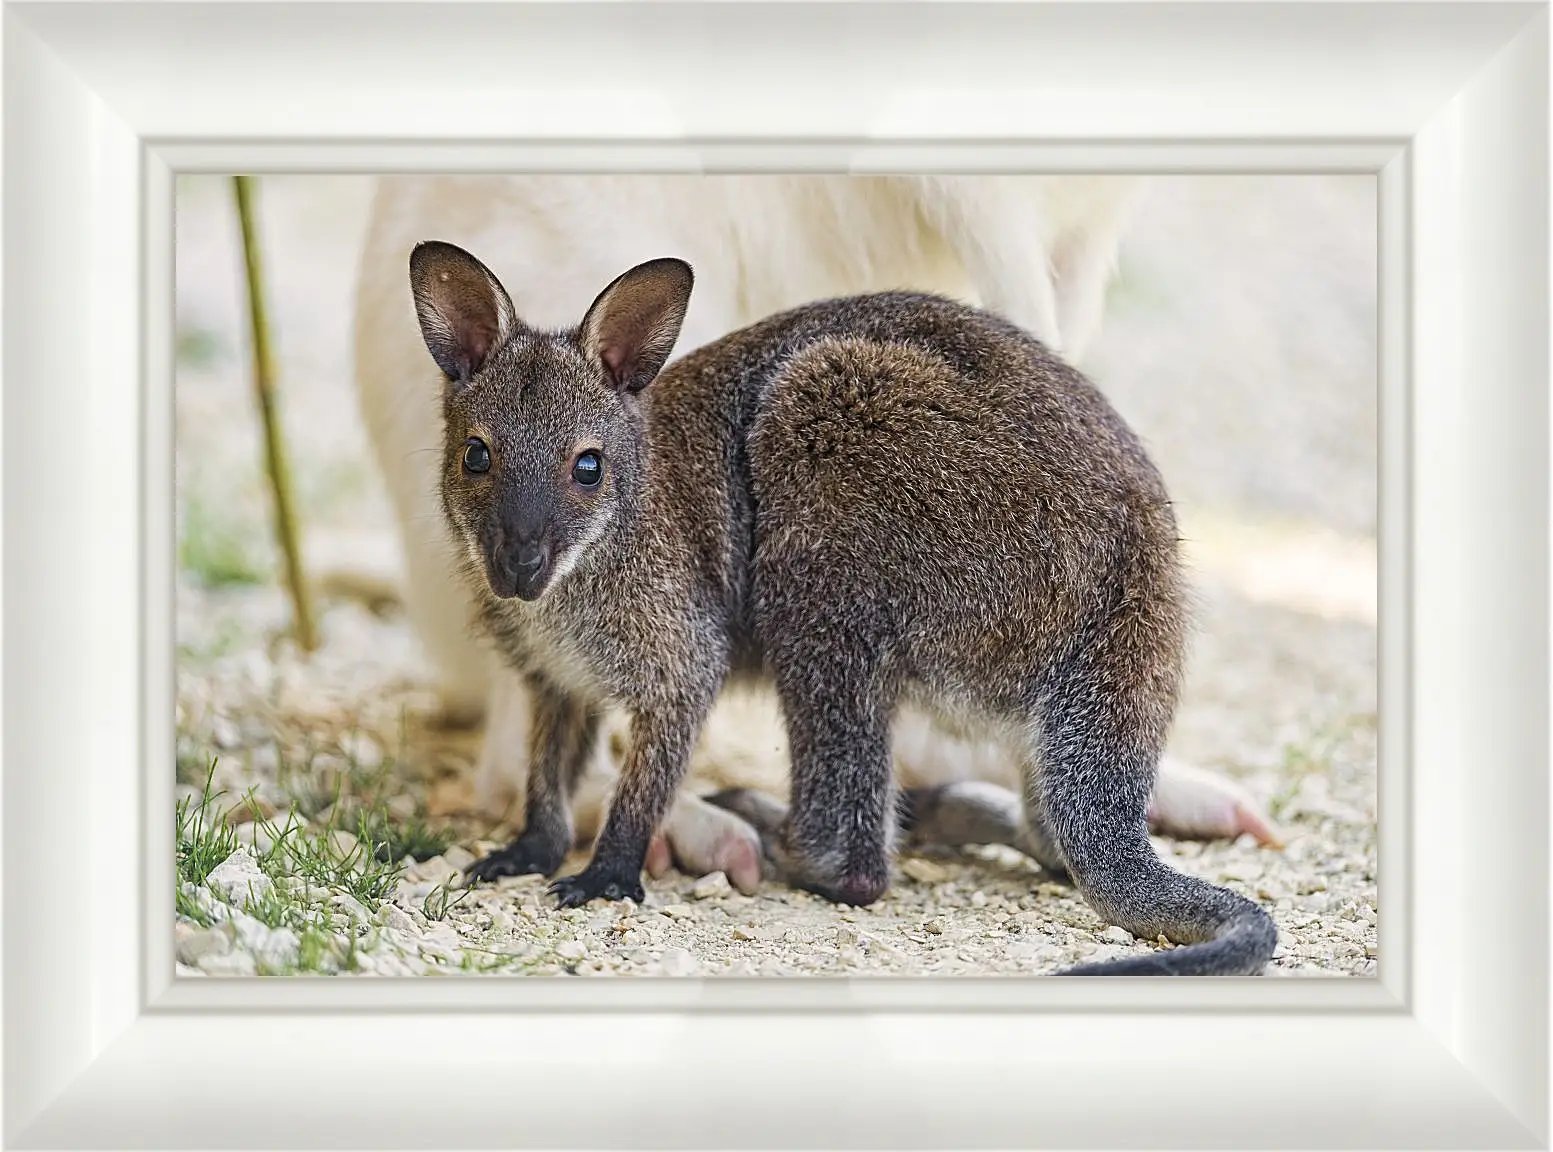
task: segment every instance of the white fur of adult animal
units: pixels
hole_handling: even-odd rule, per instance
[[[675,353],[680,355],[762,317],[808,301],[893,288],[914,288],[957,296],[1000,312],[1077,363],[1097,332],[1119,241],[1143,183],[1134,177],[544,176],[394,177],[379,180],[360,264],[355,326],[355,376],[361,410],[398,519],[404,562],[402,591],[408,618],[436,668],[448,714],[487,721],[476,785],[483,807],[499,813],[522,799],[529,704],[521,682],[471,639],[468,595],[453,577],[438,504],[442,382],[426,353],[405,279],[409,252],[417,241],[435,237],[477,252],[506,286],[524,322],[537,328],[575,323],[599,288],[624,267],[669,254],[693,265],[697,284]],[[771,701],[731,696],[708,722],[694,765],[695,775],[716,785],[785,792],[785,739]],[[673,807],[647,864],[656,875],[674,859],[690,873],[722,870],[744,891],[759,881],[758,838],[731,814],[684,793]],[[1175,835],[1210,837],[1248,832],[1271,844],[1277,840],[1250,797],[1229,780],[1167,759],[1154,796],[1155,827]],[[915,712],[900,715],[892,738],[898,770],[908,788],[975,780],[1017,787],[1018,769],[996,746],[967,744]],[[579,835],[589,835],[601,817],[606,791],[618,769],[607,738],[575,814]]]

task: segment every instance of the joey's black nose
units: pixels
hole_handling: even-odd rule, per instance
[[[535,599],[542,593],[550,578],[550,550],[542,543],[518,543],[509,548],[498,544],[489,556],[489,574],[492,591],[500,598],[516,597],[526,600]]]
[[[512,595],[524,600],[532,600],[541,595],[550,579],[550,553],[548,548],[541,544],[517,544],[500,560],[500,565],[504,570],[506,589],[497,594]]]

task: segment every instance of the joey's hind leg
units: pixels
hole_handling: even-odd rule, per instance
[[[532,707],[530,730],[529,768],[526,786],[526,818],[524,831],[507,847],[476,861],[467,872],[471,881],[492,880],[500,876],[536,873],[550,875],[558,870],[573,842],[573,825],[570,807],[572,797],[592,754],[598,731],[598,718],[585,705],[537,679],[529,684]]]
[[[888,732],[890,708],[874,693],[871,674],[850,660],[828,669],[811,657],[796,660],[778,672],[778,686],[788,727],[791,756],[791,799],[787,818],[774,849],[777,865],[788,882],[835,901],[864,906],[879,898],[888,887],[890,855],[895,833],[895,785]]]

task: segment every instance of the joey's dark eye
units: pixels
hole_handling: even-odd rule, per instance
[[[595,488],[603,478],[603,460],[597,452],[585,451],[578,456],[572,465],[572,477],[576,483],[585,488]]]
[[[471,437],[466,441],[463,459],[464,466],[470,473],[481,474],[488,472],[491,466],[491,459],[488,447],[481,439]]]

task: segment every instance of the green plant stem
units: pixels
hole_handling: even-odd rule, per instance
[[[254,387],[264,429],[267,470],[273,497],[276,536],[284,558],[287,582],[293,604],[296,639],[304,652],[313,652],[318,644],[305,583],[291,495],[290,480],[282,432],[277,413],[261,263],[252,208],[252,177],[233,176],[233,185],[245,256],[254,364]]]

